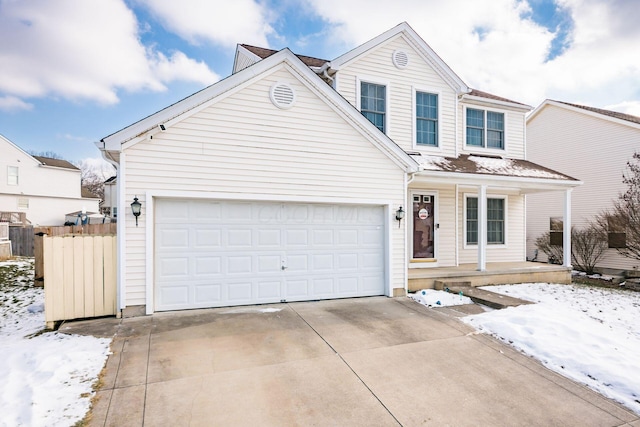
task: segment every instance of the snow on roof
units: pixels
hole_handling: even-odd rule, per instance
[[[423,170],[475,174],[521,177],[530,178],[537,178],[578,181],[574,178],[525,160],[464,154],[456,158],[436,156],[412,155],[413,158],[419,163]]]

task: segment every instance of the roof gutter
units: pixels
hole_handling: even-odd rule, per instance
[[[335,89],[335,79],[328,74],[328,71],[331,70],[331,62],[326,62],[318,69],[314,69],[312,70],[322,78],[324,78],[331,82],[331,87]]]

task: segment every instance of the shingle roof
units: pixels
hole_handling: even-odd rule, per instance
[[[264,48],[243,44],[241,46],[258,56],[262,59],[264,59],[276,53],[276,50]],[[310,67],[320,67],[330,61],[322,59],[303,55],[295,55],[306,65]]]
[[[485,98],[507,102],[521,105],[526,106],[526,104],[522,104],[522,103],[505,98],[501,97],[478,90],[474,89],[473,88],[469,94],[469,95],[474,96]]]
[[[506,159],[497,157],[463,154],[456,158],[452,157],[448,157],[417,155],[411,156],[419,163],[423,170],[486,175],[519,177],[530,178],[541,178],[545,179],[579,181],[569,176],[526,160],[516,159]]]
[[[49,166],[69,169],[76,170],[80,170],[76,166],[65,160],[45,157],[39,156],[32,156],[44,165]]]
[[[611,117],[627,121],[638,124],[640,124],[640,117],[608,110],[601,109],[582,105],[576,104],[560,101],[553,101],[555,102],[586,110]]]

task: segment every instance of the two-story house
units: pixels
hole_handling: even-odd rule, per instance
[[[81,171],[68,161],[30,155],[6,138],[0,135],[0,211],[5,213],[6,218],[24,218],[33,225],[52,226],[63,225],[65,221],[65,215],[70,212],[77,211],[97,212],[99,199],[92,195],[83,195],[81,185]]]
[[[621,179],[627,171],[627,162],[632,159],[634,152],[640,151],[640,117],[608,110],[554,100],[545,100],[527,118],[527,157],[533,161],[543,161],[552,168],[558,168],[580,178],[585,184],[574,190],[572,198],[573,223],[578,229],[586,227],[598,215],[611,208],[614,200],[628,188]],[[547,261],[547,256],[536,248],[535,240],[546,232],[553,232],[554,224],[559,223],[562,216],[562,200],[557,194],[531,196],[528,201],[527,226],[527,252],[530,259],[535,258],[540,261]],[[626,258],[618,253],[616,246],[624,244],[624,240],[610,238],[606,250],[596,266],[601,271],[607,273],[619,273],[623,271],[639,269],[639,261],[630,258]]]
[[[118,164],[119,308],[139,312],[374,295],[403,296],[407,291],[434,286],[434,280],[464,279],[478,284],[541,280],[569,281],[569,266],[532,267],[525,262],[525,195],[532,192],[560,191],[566,201],[565,224],[570,224],[570,193],[580,181],[525,160],[525,115],[531,107],[469,88],[405,22],[332,61],[238,44],[233,75],[96,143],[107,159]],[[135,200],[142,204],[141,215],[134,217],[129,205]]]

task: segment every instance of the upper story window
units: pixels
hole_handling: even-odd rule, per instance
[[[505,198],[487,198],[487,244],[494,245],[498,245],[505,244]],[[471,245],[478,245],[478,201],[477,197],[466,197],[466,244]]]
[[[467,108],[466,111],[466,144],[470,146],[494,149],[504,149],[504,113]]]
[[[438,146],[438,95],[424,92],[416,92],[416,143],[419,145],[424,145],[436,147]]]
[[[8,166],[7,173],[7,184],[10,185],[18,185],[18,172],[19,170],[17,166]]]
[[[380,130],[385,133],[386,99],[386,87],[382,85],[364,82],[361,82],[360,105],[362,114]]]

